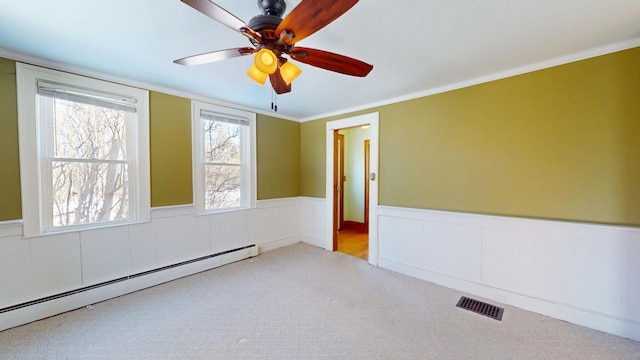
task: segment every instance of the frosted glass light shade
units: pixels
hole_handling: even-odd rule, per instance
[[[248,76],[256,82],[261,85],[264,85],[266,81],[268,74],[263,72],[259,69],[257,68],[255,64],[251,66],[251,67],[247,73]]]
[[[254,63],[257,68],[264,73],[268,74],[272,74],[276,71],[278,64],[278,60],[274,53],[270,50],[266,49],[261,49],[255,56]]]
[[[283,80],[284,80],[287,85],[290,85],[293,80],[298,77],[301,73],[301,69],[294,64],[290,62],[285,62],[285,63],[281,65],[280,70],[281,75]]]

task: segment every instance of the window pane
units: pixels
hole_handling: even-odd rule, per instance
[[[224,122],[208,120],[203,120],[204,128],[204,154],[206,163],[240,164],[240,142],[241,126]]]
[[[126,163],[121,163],[57,162],[53,162],[52,166],[53,170],[53,223],[54,227],[85,224],[109,221],[125,220],[129,218],[128,170]]]
[[[205,208],[210,209],[237,207],[241,206],[241,175],[242,167],[235,165],[205,165]]]
[[[126,112],[93,105],[78,103],[58,99],[54,99],[54,156],[60,158],[96,159],[105,160],[126,160],[125,135],[125,126],[126,116],[134,116]]]

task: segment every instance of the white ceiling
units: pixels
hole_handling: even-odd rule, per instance
[[[619,43],[636,46],[640,37],[640,0],[363,0],[336,21],[300,42],[300,46],[316,48],[353,57],[374,65],[373,71],[364,79],[329,72],[298,63],[304,72],[293,84],[292,92],[277,97],[280,117],[303,120],[410,96],[539,63]],[[245,37],[205,16],[177,0],[0,0],[0,47],[7,54],[37,58],[95,72],[236,104],[269,113],[271,105],[271,87],[259,87],[245,75],[252,61],[251,56],[191,67],[173,64],[173,60],[194,54],[249,45]],[[256,0],[215,0],[216,3],[246,22],[259,13]],[[301,0],[287,0],[288,12]]]

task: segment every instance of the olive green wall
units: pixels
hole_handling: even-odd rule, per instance
[[[151,207],[192,204],[191,115],[191,99],[150,91],[150,143]],[[258,114],[257,119],[257,174],[258,199],[264,199],[300,196],[300,123]],[[0,58],[0,221],[21,219],[21,209],[16,82],[15,77],[15,61]]]
[[[346,115],[340,118],[376,111],[380,112],[380,155],[379,194],[382,205],[616,224],[640,225],[640,103],[640,47],[629,50],[449,92]],[[325,123],[336,117],[302,124],[302,196],[324,197],[324,156]]]
[[[257,114],[257,196],[259,200],[299,196],[300,192],[300,123],[281,119],[269,116]]]
[[[629,50],[454,91],[345,115],[340,118],[376,111],[380,112],[380,204],[385,205],[619,224],[640,225],[640,142],[636,139],[640,133],[640,66],[640,48]],[[325,123],[338,117],[301,124],[258,114],[258,199],[294,196],[324,197],[325,163]],[[190,106],[188,99],[151,92],[151,144],[152,206],[191,204],[191,179]],[[15,62],[0,58],[0,168],[2,172],[0,191],[0,221],[21,218],[15,75]]]
[[[0,154],[0,221],[7,220],[21,219],[21,213],[20,178],[19,161],[18,134],[17,111],[16,70],[14,61],[0,58]]]
[[[326,155],[326,131],[325,120],[318,120],[316,121],[306,122],[301,124],[300,136],[301,148],[301,195],[312,197],[325,197]]]
[[[150,140],[151,206],[153,207],[189,204],[193,203],[192,171],[191,120],[191,99],[174,96],[152,91],[149,96],[150,108]]]

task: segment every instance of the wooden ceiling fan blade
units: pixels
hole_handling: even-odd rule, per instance
[[[317,67],[327,70],[358,77],[366,77],[374,66],[358,60],[345,56],[321,50],[299,47],[295,47],[289,54],[292,59]]]
[[[276,29],[276,36],[279,36],[285,29],[295,34],[294,38],[285,40],[289,45],[298,42],[303,39],[319,30],[339,17],[356,4],[359,0],[302,0],[282,21]]]
[[[256,49],[248,47],[243,47],[239,48],[235,48],[205,53],[191,56],[179,59],[174,61],[174,63],[187,66],[204,64],[214,62],[220,61],[254,53]]]
[[[279,67],[273,74],[270,74],[270,82],[274,90],[277,94],[282,94],[287,93],[291,91],[291,84],[286,84],[280,72],[280,71]]]
[[[184,3],[205,15],[236,31],[237,31],[250,38],[259,40],[261,36],[250,28],[246,23],[237,17],[213,2],[209,0],[180,0]]]

